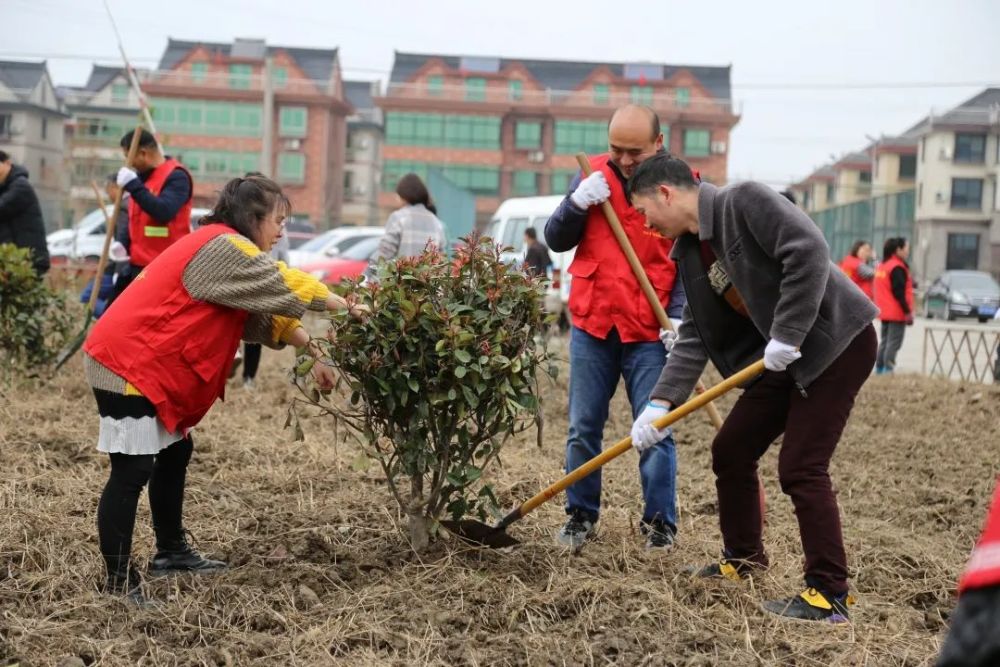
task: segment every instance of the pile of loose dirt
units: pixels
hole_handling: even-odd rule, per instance
[[[359,664],[563,664],[793,665],[927,664],[936,655],[954,598],[954,585],[978,532],[1000,463],[1000,390],[906,377],[872,379],[863,391],[834,463],[855,593],[859,600],[851,625],[828,627],[782,621],[757,610],[760,599],[793,593],[801,586],[801,556],[792,506],[777,487],[775,447],[761,466],[770,501],[766,540],[774,567],[750,585],[692,582],[683,568],[715,558],[719,548],[714,485],[709,466],[710,425],[697,415],[678,426],[680,541],[673,553],[657,557],[644,551],[637,527],[641,509],[636,459],[630,453],[604,470],[604,506],[598,539],[576,556],[555,545],[552,537],[564,519],[561,501],[551,502],[510,529],[524,544],[508,553],[473,550],[452,540],[437,544],[420,559],[411,554],[399,529],[396,507],[376,469],[356,470],[357,446],[335,441],[330,423],[306,418],[307,442],[296,444],[282,427],[291,391],[283,376],[288,354],[266,353],[256,393],[235,387],[195,433],[196,453],[189,472],[186,522],[202,552],[227,559],[234,567],[222,576],[152,581],[148,590],[165,604],[157,610],[135,611],[95,592],[102,573],[95,533],[96,502],[107,473],[107,460],[94,449],[98,418],[77,359],[51,386],[20,391],[0,403],[0,664],[128,665]],[[560,475],[566,426],[566,375],[545,392],[546,432],[542,449],[529,431],[509,446],[492,478],[504,504],[523,500]],[[148,509],[143,499],[135,540],[137,561],[146,562],[153,547]],[[627,434],[630,419],[623,391],[618,392],[607,432],[609,442]]]

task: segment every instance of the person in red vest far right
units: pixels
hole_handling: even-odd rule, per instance
[[[190,233],[190,221],[193,193],[193,182],[189,171],[175,159],[163,155],[154,136],[146,130],[141,130],[138,150],[132,165],[120,167],[116,181],[131,196],[128,207],[130,244],[130,267],[116,282],[115,295],[120,294],[149,263],[179,239]],[[126,155],[133,137],[134,129],[123,136],[119,144]]]
[[[904,237],[891,237],[884,243],[883,261],[876,270],[873,284],[875,305],[880,309],[879,317],[882,322],[881,337],[876,360],[876,374],[885,374],[894,372],[897,354],[903,342],[906,326],[912,325],[914,320],[913,308],[914,304],[912,277],[906,260],[909,253],[909,244]]]
[[[870,263],[873,251],[870,243],[863,240],[856,240],[852,246],[850,251],[840,262],[840,268],[869,298],[873,300],[873,281],[876,269]]]
[[[939,657],[938,667],[992,667],[1000,664],[1000,580],[1000,478],[998,478],[991,506],[984,529],[959,583],[959,599],[957,607],[951,617],[951,626]]]

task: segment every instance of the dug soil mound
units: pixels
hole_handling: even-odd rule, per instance
[[[0,410],[0,665],[218,665],[423,664],[444,665],[925,665],[934,661],[954,602],[954,585],[981,525],[1000,462],[1000,389],[904,377],[872,379],[862,393],[833,464],[857,602],[852,623],[834,627],[782,621],[758,610],[760,600],[796,592],[801,586],[801,555],[793,510],[777,484],[775,446],[761,466],[769,503],[766,537],[773,569],[746,585],[693,582],[684,569],[716,558],[719,546],[714,485],[709,465],[710,424],[697,414],[678,425],[680,542],[669,555],[648,554],[637,529],[641,509],[636,457],[629,453],[606,467],[599,537],[575,555],[554,544],[553,536],[565,518],[559,498],[510,528],[523,544],[504,553],[472,549],[452,539],[439,542],[420,558],[413,556],[399,528],[400,517],[376,466],[366,467],[357,447],[325,419],[305,417],[306,442],[295,442],[284,428],[286,404],[293,394],[285,376],[290,355],[266,352],[256,392],[235,386],[197,430],[184,514],[198,549],[233,564],[223,575],[150,580],[147,592],[164,603],[153,610],[137,611],[95,592],[102,572],[95,534],[95,509],[109,466],[95,449],[97,415],[77,358],[51,385],[4,395]],[[544,389],[545,433],[539,448],[531,431],[509,444],[492,477],[502,503],[512,506],[560,476],[566,427],[566,374]],[[136,534],[136,561],[143,564],[153,551],[148,508],[143,498]],[[630,421],[623,390],[614,400],[607,441],[626,436]]]

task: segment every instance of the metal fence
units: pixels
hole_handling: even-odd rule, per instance
[[[915,220],[915,197],[913,189],[897,193],[881,195],[874,198],[834,207],[812,213],[812,217],[823,233],[830,248],[832,258],[837,261],[848,253],[852,244],[857,240],[868,240],[879,256],[886,238],[902,236],[912,240]],[[874,217],[871,212],[874,204]]]
[[[924,332],[922,373],[927,375],[987,384],[1000,382],[1000,331],[935,327],[927,327]]]

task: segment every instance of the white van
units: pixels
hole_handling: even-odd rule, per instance
[[[504,246],[509,246],[513,249],[504,254],[504,260],[513,263],[522,263],[525,255],[524,233],[527,228],[532,227],[536,230],[539,240],[544,241],[544,228],[548,219],[565,197],[560,195],[516,198],[508,199],[501,203],[486,230],[485,234]],[[552,266],[549,276],[551,282],[546,295],[546,311],[569,318],[566,306],[569,298],[570,276],[566,270],[574,257],[575,249],[560,253],[550,250]]]

